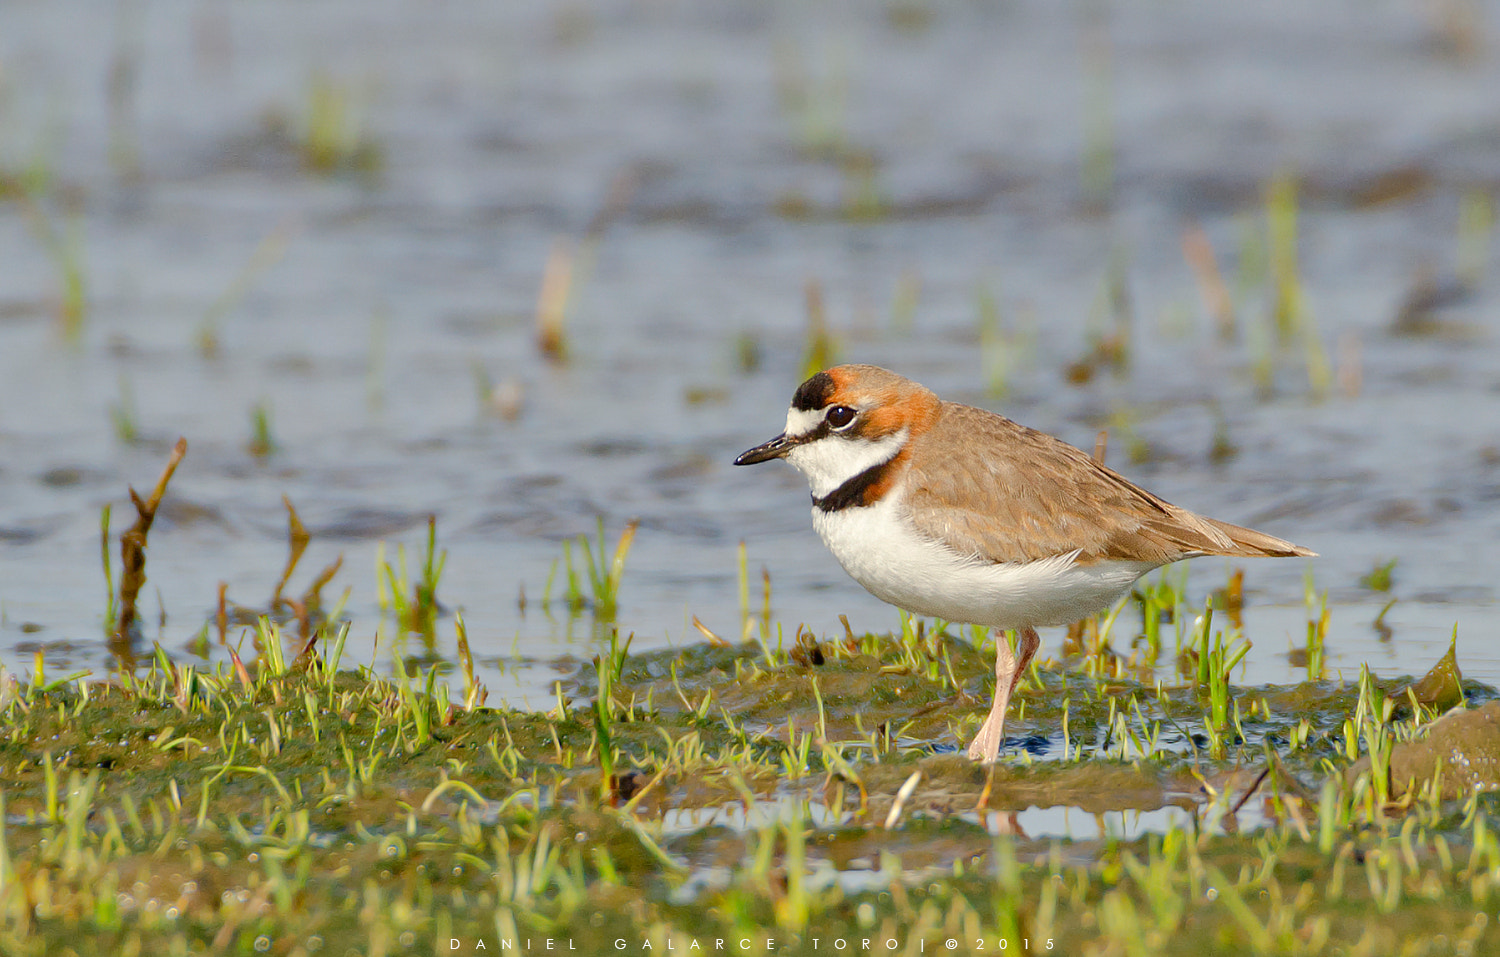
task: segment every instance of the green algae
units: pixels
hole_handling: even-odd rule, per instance
[[[108,683],[0,683],[0,950],[8,954],[127,952],[419,953],[552,937],[580,952],[654,952],[735,935],[752,952],[810,952],[812,939],[862,941],[895,953],[994,952],[1002,943],[1068,953],[1292,953],[1475,952],[1498,943],[1484,916],[1500,889],[1495,798],[1464,787],[1397,792],[1400,803],[1373,800],[1372,778],[1349,757],[1350,740],[1387,750],[1393,779],[1404,773],[1403,747],[1447,734],[1421,702],[1396,715],[1409,681],[1235,689],[1224,758],[1210,753],[1211,704],[1202,688],[1094,677],[1047,663],[1022,681],[1005,763],[987,770],[962,757],[961,744],[983,712],[990,650],[937,630],[779,646],[711,644],[632,657],[616,642],[567,681],[569,696],[547,714],[458,705],[433,670],[389,680],[368,672],[327,671],[315,655],[293,666],[268,653],[251,670],[200,672],[158,656],[148,674]],[[1173,809],[1159,832],[1069,840],[1025,833],[1031,808],[1066,808],[1085,816]],[[1486,715],[1479,740],[1494,740],[1500,701],[1458,714]],[[1495,694],[1470,682],[1462,691],[1476,703]],[[267,648],[283,640],[268,624]]]
[[[1456,634],[1445,656],[1418,682],[1412,686],[1412,692],[1417,702],[1442,712],[1451,709],[1463,700],[1463,680],[1456,656]]]

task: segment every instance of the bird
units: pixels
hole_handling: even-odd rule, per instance
[[[967,751],[971,760],[988,765],[998,761],[1008,703],[1040,643],[1036,628],[1074,622],[1113,604],[1151,569],[1199,556],[1264,557],[1314,557],[1316,552],[1264,533],[1195,514],[1146,491],[1076,447],[991,411],[944,400],[917,382],[875,365],[849,364],[818,371],[795,389],[783,433],[738,455],[735,466],[785,459],[809,480],[814,530],[850,576],[875,596],[908,612],[997,630],[996,686],[990,711]],[[1002,632],[1017,632],[1013,651]]]

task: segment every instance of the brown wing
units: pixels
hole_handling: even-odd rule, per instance
[[[1078,551],[1081,564],[1117,559],[1162,564],[1199,555],[1278,556],[1313,555],[1307,550],[1259,532],[1201,517],[1166,502],[1097,463],[1086,453],[1057,439],[987,411],[945,402],[937,426],[913,439],[913,458],[936,463],[928,470],[914,464],[907,475],[906,497],[918,533],[994,562],[1030,561]]]

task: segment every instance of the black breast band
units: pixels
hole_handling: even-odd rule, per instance
[[[851,507],[864,507],[867,503],[863,500],[866,491],[883,478],[887,469],[892,465],[894,457],[869,467],[847,480],[828,494],[821,497],[816,496],[812,498],[813,505],[824,512],[835,512]]]

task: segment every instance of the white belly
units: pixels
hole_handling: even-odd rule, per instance
[[[815,529],[846,571],[876,597],[914,613],[1001,629],[1068,624],[1107,607],[1126,592],[1139,577],[1157,566],[1142,562],[1104,562],[1079,566],[1071,553],[1033,562],[999,564],[963,558],[945,547],[919,537],[900,516],[899,506],[888,497],[871,506],[848,508],[832,512],[812,509]]]

